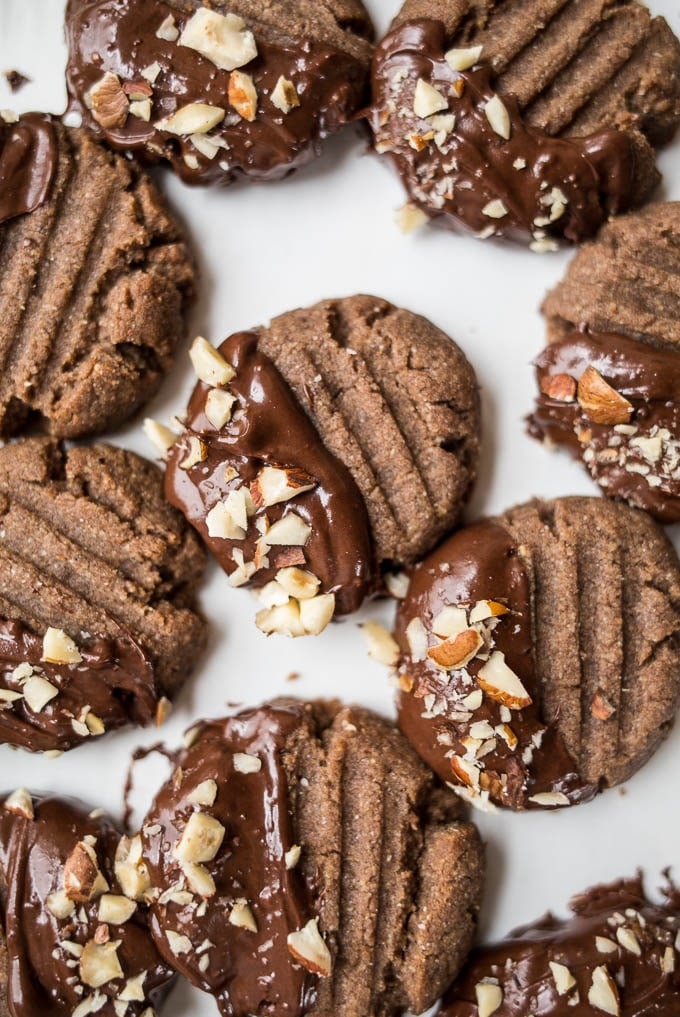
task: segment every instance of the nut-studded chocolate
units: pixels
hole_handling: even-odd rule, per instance
[[[185,315],[193,292],[194,266],[182,232],[151,179],[134,162],[108,151],[84,130],[64,127],[57,119],[30,113],[7,125],[0,118],[0,247],[3,269],[0,279],[0,438],[40,426],[59,437],[72,437],[101,432],[124,421],[157,390],[173,359],[175,347],[183,335]]]
[[[658,204],[608,225],[597,239],[577,253],[564,278],[545,300],[549,344],[536,360],[536,375],[539,391],[535,410],[529,419],[529,431],[534,437],[564,447],[581,460],[607,496],[623,499],[646,510],[662,522],[680,521],[680,352],[678,348],[678,316],[675,278],[680,268],[677,243],[680,239],[680,203]]]
[[[456,798],[439,788],[395,728],[365,710],[333,703],[281,700],[225,719],[201,723],[189,732],[172,777],[158,795],[142,827],[144,857],[154,888],[151,929],[161,954],[193,983],[214,996],[222,1014],[237,1017],[266,1012],[323,1017],[391,1017],[407,1010],[420,1013],[433,1003],[463,962],[475,927],[483,867],[482,850],[475,828],[459,819]]]
[[[663,17],[652,18],[646,7],[632,0],[585,5],[576,2],[554,3],[549,0],[406,0],[373,61],[374,98],[371,116],[377,150],[391,154],[415,204],[409,207],[451,227],[462,222],[481,236],[529,234],[534,251],[553,250],[559,238],[580,239],[589,235],[613,212],[641,204],[659,179],[651,146],[670,140],[680,120],[680,45]]]
[[[622,1017],[675,1013],[680,995],[680,901],[673,885],[668,887],[664,903],[652,903],[646,896],[640,876],[589,889],[570,901],[571,917],[559,920],[550,914],[511,933],[505,941],[473,951],[461,976],[445,995],[441,1015],[447,1017],[563,1017],[576,1013]]]
[[[204,624],[193,608],[193,590],[202,572],[204,557],[192,532],[162,497],[162,476],[155,466],[135,455],[107,445],[65,450],[49,439],[27,439],[0,449],[0,741],[38,751],[63,750],[125,725],[161,722],[167,712],[168,700],[187,678],[204,638]]]
[[[117,877],[115,857],[122,838],[100,809],[90,813],[78,802],[68,799],[33,797],[22,788],[0,803],[0,896],[4,937],[0,943],[0,978],[6,993],[5,1008],[0,1001],[2,1015],[16,1017],[85,1017],[96,1012],[117,1017],[144,1017],[163,1002],[174,978],[172,967],[163,962],[149,935],[145,902],[127,896]]]
[[[550,502],[534,502],[459,531],[414,570],[409,591],[399,607],[396,635],[402,654],[399,675],[399,724],[422,757],[463,796],[482,808],[496,803],[517,809],[568,806],[593,796],[597,790],[626,779],[649,757],[671,726],[680,693],[678,650],[680,567],[672,547],[658,527],[642,513],[596,499],[568,498]]]
[[[227,183],[239,175],[260,180],[279,179],[317,155],[322,141],[350,121],[364,101],[371,54],[372,25],[360,0],[272,2],[264,6],[254,0],[223,0],[205,5],[196,0],[70,0],[65,17],[70,51],[67,79],[73,107],[83,112],[89,126],[103,133],[109,145],[138,152],[149,160],[166,159],[185,180],[197,183]]]
[[[263,605],[257,623],[263,631],[300,635],[321,631],[335,613],[354,611],[377,584],[378,564],[415,561],[456,521],[474,480],[479,442],[479,403],[474,374],[461,350],[427,320],[372,296],[358,296],[325,302],[278,316],[268,327],[232,336],[217,350],[200,337],[191,348],[191,360],[200,380],[189,405],[185,431],[178,439],[167,429],[149,421],[146,431],[167,459],[166,494],[198,529],[236,586],[249,583],[257,588]]]

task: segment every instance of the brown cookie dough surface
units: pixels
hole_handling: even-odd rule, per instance
[[[174,979],[174,970],[161,959],[148,932],[146,906],[141,897],[143,869],[131,876],[132,865],[125,866],[126,841],[100,809],[90,812],[76,800],[51,797],[33,797],[23,788],[5,797],[0,808],[0,902],[2,910],[0,941],[0,1017],[69,1017],[96,1012],[108,1017],[149,1015],[149,1007],[160,1007]]]
[[[66,128],[55,120],[32,113],[13,124],[0,123],[0,257],[4,268],[0,280],[0,437],[15,434],[40,421],[55,436],[70,437],[103,431],[124,421],[156,391],[171,363],[175,347],[184,334],[184,316],[194,283],[193,263],[181,231],[149,177],[135,163],[109,152],[82,130]]]
[[[446,0],[434,4],[408,0],[376,52],[373,65],[373,103],[371,119],[378,152],[390,153],[415,205],[447,227],[463,224],[481,236],[530,237],[532,248],[541,252],[554,248],[561,237],[575,242],[593,235],[606,219],[643,202],[659,180],[650,144],[670,139],[680,118],[680,46],[663,19],[651,19],[647,9],[636,3],[584,5],[543,2],[494,4]]]
[[[428,320],[374,297],[361,296],[324,302],[278,316],[268,327],[234,335],[220,347],[217,367],[212,363],[216,352],[201,339],[195,342],[191,356],[202,380],[189,403],[186,430],[170,451],[165,492],[197,528],[236,586],[249,582],[261,589],[266,610],[275,609],[260,626],[298,636],[296,619],[281,620],[292,608],[274,598],[281,568],[300,568],[313,578],[309,596],[335,598],[328,615],[352,612],[377,585],[379,564],[410,564],[457,521],[475,477],[479,440],[479,402],[474,372],[460,349]],[[285,486],[278,490],[275,473]]]
[[[652,903],[647,897],[640,876],[592,888],[570,901],[571,917],[561,920],[550,914],[514,932],[503,942],[474,950],[462,974],[445,996],[441,1017],[477,1017],[482,1012],[500,1017],[568,1017],[573,1014],[609,1014],[621,1017],[646,1017],[675,1014],[680,1004],[680,976],[677,966],[677,937],[680,930],[680,904],[676,889],[669,887],[664,903]]]
[[[215,996],[220,1012],[235,1017],[258,1014],[367,1017],[425,1011],[435,1000],[464,960],[475,929],[483,869],[482,848],[475,827],[460,820],[454,797],[440,789],[394,727],[364,709],[340,707],[339,703],[280,700],[226,719],[204,722],[193,729],[172,778],[159,793],[142,827],[144,856],[153,884],[163,891],[152,909],[151,927],[160,953],[196,985]]]
[[[578,252],[563,279],[546,298],[544,305],[549,343],[535,363],[539,391],[535,411],[529,419],[529,431],[535,437],[564,447],[581,459],[604,493],[643,508],[663,522],[680,521],[680,312],[676,282],[680,267],[680,203],[660,203],[609,224],[596,239]]]
[[[194,593],[205,560],[195,537],[179,515],[163,499],[161,474],[155,466],[130,452],[103,445],[66,450],[47,438],[26,440],[0,449],[0,682],[4,707],[0,714],[0,741],[39,751],[70,748],[88,738],[131,723],[144,725],[162,720],[172,697],[192,670],[205,638],[205,626],[195,610]]]
[[[68,0],[66,23],[70,54],[66,79],[74,108],[82,111],[90,127],[101,131],[113,147],[137,151],[150,160],[166,159],[188,183],[227,183],[239,175],[259,180],[278,179],[317,156],[322,141],[350,121],[364,102],[372,49],[372,26],[361,0],[275,0],[264,5],[253,0],[218,1],[205,5],[192,0]]]
[[[462,795],[481,806],[495,803],[517,809],[571,805],[593,796],[598,790],[627,780],[653,753],[672,725],[680,691],[680,661],[678,653],[680,570],[676,554],[663,532],[642,512],[598,499],[572,497],[549,502],[532,502],[458,532],[417,567],[397,618],[396,636],[401,649],[399,719],[401,730],[442,779],[459,785]]]

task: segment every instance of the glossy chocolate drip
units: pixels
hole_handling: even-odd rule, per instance
[[[190,183],[228,183],[237,173],[261,180],[279,179],[318,155],[319,142],[345,124],[362,102],[367,74],[364,65],[348,53],[309,39],[279,45],[256,36],[258,55],[242,69],[252,77],[259,96],[256,120],[242,119],[228,103],[229,74],[192,49],[158,38],[156,33],[169,14],[174,17],[180,33],[192,12],[191,4],[170,4],[152,0],[69,0],[66,22],[70,56],[67,68],[67,83],[72,99],[71,108],[81,111],[90,127],[102,132],[111,146],[143,154],[150,159],[166,158],[183,179]],[[161,70],[153,85],[151,122],[129,115],[122,126],[102,128],[88,110],[83,98],[106,71],[114,72],[123,83],[144,81],[141,71],[158,62]],[[178,137],[156,127],[157,122],[191,103],[203,103],[227,110],[225,119],[208,136],[224,143],[212,160],[197,149],[186,135]],[[284,115],[269,99],[281,76],[295,83],[301,105]]]
[[[269,565],[260,568],[250,580],[259,588],[274,579],[279,568],[292,563],[311,570],[320,581],[322,591],[335,593],[337,614],[355,611],[375,584],[375,562],[366,510],[361,494],[347,468],[325,448],[316,430],[271,360],[258,351],[257,333],[250,332],[233,335],[219,349],[237,373],[228,388],[237,400],[231,422],[218,431],[209,421],[204,413],[209,387],[199,382],[188,406],[186,433],[170,452],[165,488],[169,502],[179,508],[202,536],[226,572],[231,573],[237,568],[232,553],[240,549],[246,562],[254,561],[260,535],[255,524],[266,515],[272,524],[291,510],[301,516],[313,531],[304,548],[273,547],[268,553]],[[244,541],[209,537],[206,516],[213,506],[242,484],[250,485],[264,465],[303,471],[311,477],[316,486],[284,503],[259,509],[251,519]],[[206,449],[207,458],[186,470],[180,465],[187,457],[192,436],[199,436]],[[288,560],[287,551],[304,551],[304,561]]]
[[[389,34],[375,52],[373,67],[373,104],[369,115],[378,151],[390,153],[414,203],[449,227],[461,224],[485,236],[493,234],[521,238],[530,233],[538,243],[560,236],[574,242],[593,235],[609,216],[629,209],[634,194],[635,154],[631,139],[620,131],[605,131],[584,139],[557,139],[525,124],[517,103],[511,95],[502,97],[510,120],[510,140],[499,135],[491,125],[483,107],[495,96],[491,68],[484,64],[463,72],[452,71],[444,58],[449,45],[443,23],[434,20],[418,20],[404,24]],[[448,107],[429,118],[419,118],[414,112],[414,95],[418,78],[437,88]],[[455,115],[455,125],[444,125],[442,116]],[[500,201],[505,211],[489,205]]]
[[[680,911],[671,896],[665,904],[654,904],[647,901],[640,877],[594,888],[571,901],[572,917],[562,921],[550,915],[511,934],[507,940],[473,952],[462,974],[445,996],[440,1017],[478,1017],[477,988],[486,977],[499,985],[504,998],[494,1013],[494,1017],[570,1017],[574,1014],[618,1013],[620,1017],[671,1017],[680,1008],[680,970],[675,943],[680,926]],[[618,998],[618,1009],[605,1009],[603,995],[592,997],[604,980],[593,972],[604,967],[614,986],[614,999]],[[549,962],[563,966],[574,983],[560,994]]]
[[[553,718],[542,717],[540,690],[534,664],[529,580],[514,543],[505,529],[491,520],[458,531],[413,571],[409,591],[399,608],[395,634],[402,653],[398,702],[399,726],[416,750],[444,781],[465,784],[453,767],[457,758],[466,757],[467,748],[462,739],[470,737],[472,725],[485,721],[495,730],[481,741],[496,738],[493,748],[476,761],[481,765],[478,787],[469,788],[475,799],[486,798],[516,809],[533,808],[542,803],[529,800],[538,794],[557,793],[566,797],[560,804],[573,804],[593,796],[596,789],[582,783]],[[500,603],[509,610],[492,622],[489,649],[505,654],[505,663],[520,679],[533,702],[522,709],[512,709],[510,718],[503,719],[501,704],[484,693],[480,706],[471,709],[462,702],[479,688],[476,679],[486,660],[475,657],[461,670],[443,671],[431,660],[414,661],[406,629],[413,619],[420,619],[429,635],[429,647],[440,641],[432,633],[432,622],[449,605],[472,607],[478,602],[488,600]],[[518,741],[512,748],[495,729],[506,723]]]
[[[58,147],[56,133],[49,116],[36,113],[22,115],[18,122],[12,124],[4,123],[0,117],[0,224],[17,217],[34,211],[48,199],[58,164]]]
[[[142,830],[145,857],[154,885],[166,890],[183,878],[182,870],[172,851],[192,813],[200,808],[190,802],[190,794],[207,779],[217,782],[215,803],[199,809],[220,822],[226,833],[216,857],[205,865],[215,882],[216,893],[208,898],[201,913],[201,897],[193,896],[189,904],[163,899],[152,906],[152,928],[161,952],[194,984],[215,997],[221,1013],[228,1017],[266,1014],[275,1017],[297,1017],[309,1011],[316,996],[316,979],[294,960],[287,946],[287,936],[303,927],[312,917],[312,892],[296,869],[287,867],[285,854],[298,843],[283,755],[303,723],[302,704],[284,701],[227,719],[202,723],[193,733],[193,744],[179,755],[177,771],[156,798]],[[229,918],[235,901],[246,901],[258,926],[256,931],[231,924]],[[169,930],[181,933],[190,939],[192,948],[174,957],[165,936]],[[237,772],[234,761],[235,752],[258,758],[262,767],[256,772]]]
[[[535,362],[539,393],[534,412],[529,419],[529,430],[532,436],[566,446],[574,456],[583,458],[592,476],[608,495],[625,499],[667,523],[680,521],[680,353],[673,347],[659,347],[620,335],[583,332],[572,333],[547,346]],[[632,405],[629,421],[622,425],[597,422],[579,403],[576,384],[589,366],[593,367],[605,381]]]
[[[130,1000],[126,1014],[132,1017],[142,1014],[149,1005],[160,1004],[172,983],[173,973],[162,961],[147,931],[146,916],[139,905],[131,919],[123,924],[108,926],[110,941],[121,941],[116,953],[123,974],[96,988],[82,982],[78,959],[81,950],[102,926],[98,916],[100,898],[75,904],[72,915],[58,920],[46,905],[48,897],[63,890],[64,866],[78,843],[91,836],[99,867],[113,895],[122,894],[113,874],[113,857],[120,836],[108,819],[89,815],[79,803],[68,799],[46,798],[33,800],[35,819],[29,819],[0,807],[0,863],[3,885],[2,895],[4,932],[9,964],[7,994],[11,1017],[68,1017],[89,996],[103,997],[103,1006],[96,1011],[106,1017],[114,1017],[114,1003],[129,979],[146,972],[143,982],[143,1000]],[[63,943],[77,944],[69,950]]]
[[[78,647],[83,661],[73,665],[42,662],[43,640],[18,622],[0,619],[0,689],[22,695],[26,692],[26,683],[35,678],[48,681],[59,692],[38,711],[31,709],[25,699],[0,698],[0,741],[34,751],[65,750],[81,743],[91,736],[103,732],[96,723],[99,719],[108,731],[130,724],[146,725],[154,721],[160,695],[156,685],[151,661],[133,639],[122,631],[120,637],[90,636]]]

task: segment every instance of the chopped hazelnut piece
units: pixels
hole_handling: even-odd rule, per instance
[[[107,894],[103,894],[99,901],[98,918],[100,922],[115,925],[121,925],[126,923],[131,918],[135,911],[137,906],[135,901],[121,895]]]
[[[468,629],[468,624],[467,613],[464,608],[450,605],[443,608],[434,618],[432,622],[432,630],[435,635],[443,639],[454,637]]]
[[[105,893],[109,890],[109,885],[100,870],[96,853],[92,845],[85,840],[78,842],[65,863],[63,878],[65,892],[70,899],[79,903],[88,902]]]
[[[301,470],[264,466],[249,488],[256,508],[269,507],[287,501],[296,496],[313,489],[316,485],[312,477]]]
[[[486,982],[480,982],[476,984],[475,989],[478,1011],[478,1017],[490,1017],[501,1007],[503,1000],[503,993],[499,985]]]
[[[318,917],[311,920],[300,930],[288,935],[287,940],[289,950],[293,957],[309,971],[322,977],[330,977],[332,970],[332,960],[330,952],[320,933],[318,926]]]
[[[258,95],[253,79],[250,75],[238,70],[234,70],[230,77],[228,89],[228,96],[230,104],[242,118],[249,122],[253,122],[256,118],[257,113]]]
[[[170,42],[175,42],[179,37],[179,31],[176,26],[175,17],[171,14],[169,14],[160,25],[155,34],[157,38]]]
[[[195,435],[191,435],[188,439],[188,447],[186,455],[184,456],[179,465],[181,469],[188,470],[202,462],[207,458],[207,449],[205,443]]]
[[[105,130],[125,125],[129,111],[129,102],[117,75],[107,71],[91,88],[87,96],[87,102],[91,109],[93,118]]]
[[[550,807],[569,806],[571,802],[563,792],[540,792],[529,797],[529,801],[533,802],[542,807]]]
[[[248,753],[234,753],[233,760],[234,771],[243,774],[250,774],[260,772],[262,767],[262,763],[259,756]]]
[[[118,995],[117,999],[124,1003],[129,1002],[144,1002],[146,996],[144,990],[144,985],[147,975],[147,971],[142,971],[137,975],[128,979]]]
[[[74,641],[61,629],[49,627],[43,638],[43,650],[41,661],[50,663],[63,664],[76,664],[82,661],[81,655]]]
[[[117,955],[120,940],[99,944],[90,939],[85,945],[80,960],[79,970],[81,982],[91,987],[98,988],[115,979],[122,978],[124,974]]]
[[[146,418],[143,425],[143,429],[146,436],[156,449],[163,460],[165,460],[169,451],[177,441],[178,435],[165,425],[150,418]]]
[[[332,592],[325,594],[319,594],[308,600],[301,601],[299,607],[301,621],[306,635],[319,635],[328,625],[332,619],[335,611],[335,596]]]
[[[209,807],[213,805],[217,796],[217,784],[215,780],[211,779],[207,779],[196,786],[196,788],[186,797],[190,803]]]
[[[222,386],[227,384],[236,376],[233,368],[224,358],[215,347],[204,338],[200,336],[193,341],[189,354],[195,372],[200,381],[209,386]]]
[[[142,856],[142,847],[141,838],[139,834],[131,838],[123,835],[117,846],[114,862],[114,870],[116,878],[125,896],[133,900],[140,900],[151,885],[150,877]]]
[[[399,646],[391,634],[384,626],[372,621],[368,621],[361,626],[368,646],[368,655],[374,660],[388,667],[392,668],[396,666],[399,656]]]
[[[541,392],[548,397],[557,401],[564,402],[573,402],[576,398],[577,386],[576,379],[570,375],[565,373],[558,373],[558,374],[546,376],[541,379],[540,386]]]
[[[484,113],[493,131],[505,140],[509,139],[511,135],[511,124],[509,114],[507,109],[499,96],[495,95],[483,106]]]
[[[600,936],[596,936],[595,939],[596,948],[598,952],[607,953],[612,953],[617,952],[617,945],[609,938]]]
[[[208,420],[212,426],[219,430],[225,426],[231,419],[233,406],[236,400],[234,396],[228,392],[221,389],[214,388],[209,391],[206,399],[204,412]]]
[[[179,109],[172,115],[161,120],[156,123],[157,130],[177,135],[205,134],[221,123],[225,116],[225,109],[202,103],[191,103]]]
[[[423,623],[419,618],[415,617],[408,624],[405,631],[411,655],[414,662],[419,662],[425,660],[427,656],[428,646],[428,641],[427,632]]]
[[[185,935],[179,934],[171,930],[166,930],[165,934],[172,953],[178,956],[190,952],[192,948],[191,940]]]
[[[280,76],[274,89],[271,94],[270,98],[273,105],[278,109],[285,114],[289,113],[295,108],[300,106],[300,100],[297,91],[293,82]]]
[[[454,71],[461,72],[469,69],[477,63],[478,63],[481,57],[483,46],[479,46],[463,48],[453,48],[445,53],[445,59],[450,68]]]
[[[257,923],[251,908],[246,899],[238,899],[234,904],[229,914],[229,923],[237,927],[246,929],[254,933],[258,931]]]
[[[504,654],[499,651],[493,651],[488,662],[481,668],[476,678],[477,682],[486,694],[495,701],[511,709],[520,710],[530,705],[532,700],[519,678],[506,664]]]
[[[562,996],[566,994],[576,985],[576,981],[567,966],[556,962],[550,961],[549,965],[558,995]]]
[[[3,809],[28,820],[34,820],[34,811],[32,798],[29,792],[26,788],[22,787],[16,789],[7,796],[3,803]]]
[[[469,628],[447,639],[443,642],[428,649],[428,657],[441,667],[445,669],[455,669],[464,667],[477,653],[483,644],[483,640],[479,632],[473,628]]]
[[[178,861],[183,862],[200,863],[210,861],[217,855],[225,834],[225,828],[218,820],[202,812],[194,812],[190,817],[181,836],[175,845],[173,852]]]
[[[129,108],[129,114],[145,122],[150,122],[152,110],[152,103],[150,99],[145,99],[143,100],[136,100],[131,102]]]
[[[417,117],[425,119],[440,111],[448,109],[448,100],[433,86],[420,77],[417,82],[414,97],[413,110]]]
[[[216,892],[216,886],[214,880],[206,868],[202,865],[189,862],[182,863],[182,870],[192,891],[205,899],[213,896]]]
[[[407,202],[395,212],[395,220],[401,231],[405,234],[409,234],[418,230],[428,222],[428,215],[421,209],[411,202]]]
[[[41,712],[48,703],[58,695],[59,689],[44,678],[38,675],[34,675],[27,679],[23,687],[23,692],[25,701],[28,706],[33,712],[37,713]]]
[[[209,537],[218,539],[243,540],[246,535],[246,529],[238,525],[232,513],[226,503],[219,500],[206,515],[205,520]]]
[[[606,698],[598,691],[595,694],[591,703],[591,715],[596,719],[603,721],[610,719],[616,711]]]
[[[628,423],[633,411],[633,405],[613,388],[592,365],[588,365],[578,382],[577,393],[578,402],[584,412],[594,423],[609,425],[624,424]]]
[[[256,614],[255,622],[257,627],[265,634],[277,634],[292,637],[300,637],[305,635],[305,630],[300,617],[300,603],[294,600],[290,600],[282,605],[263,609]]]
[[[220,69],[230,71],[245,65],[256,57],[258,51],[253,33],[246,29],[246,25],[242,18],[233,14],[224,15],[201,6],[192,16],[186,24],[179,39],[179,45],[193,49],[209,60]]]
[[[505,217],[508,213],[507,207],[501,199],[494,199],[485,205],[482,210],[482,214],[490,218],[497,219]]]
[[[75,902],[70,899],[64,890],[59,890],[47,896],[46,903],[47,908],[53,916],[59,920],[64,920],[70,917],[74,912],[76,907]]]
[[[285,854],[285,863],[288,870],[294,869],[299,863],[301,855],[301,847],[298,845],[293,845]]]
[[[642,956],[639,942],[634,932],[630,929],[624,926],[620,926],[616,931],[616,937],[619,943],[624,949],[638,957]]]
[[[288,595],[294,597],[298,600],[308,600],[317,594],[321,581],[311,572],[295,567],[287,567],[277,571],[276,580]]]
[[[289,512],[273,524],[266,533],[266,541],[268,545],[273,546],[283,545],[288,546],[304,546],[311,535],[311,527],[296,512]]]
[[[598,966],[593,971],[591,985],[588,992],[588,1002],[595,1008],[614,1017],[620,1017],[620,1006],[618,990],[616,984],[605,966]]]

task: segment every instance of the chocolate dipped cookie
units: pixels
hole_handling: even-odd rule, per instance
[[[216,350],[201,338],[195,341],[191,356],[200,381],[191,397],[182,436],[154,431],[169,448],[165,493],[195,526],[236,587],[247,583],[257,589],[263,606],[256,623],[264,631],[296,636],[320,632],[335,614],[353,612],[378,585],[381,564],[410,564],[422,556],[457,520],[475,477],[479,442],[479,401],[474,372],[460,349],[429,321],[372,296],[360,296],[324,302],[279,316],[267,327],[233,335]]]
[[[135,163],[107,150],[83,130],[64,127],[57,119],[32,112],[9,124],[0,118],[0,255],[3,267],[0,283],[0,437],[17,434],[38,423],[55,436],[71,437],[100,432],[122,423],[157,390],[172,361],[175,347],[184,334],[185,314],[194,288],[194,266],[182,232],[153,182]]]
[[[122,836],[101,810],[90,811],[73,799],[31,796],[24,788],[4,797],[0,810],[0,1017],[84,1017],[96,1013],[109,1017],[150,1017],[161,1005],[174,980],[173,968],[162,960],[149,935],[143,892],[150,886],[142,862],[129,859],[130,840]]]
[[[450,228],[466,227],[482,238],[498,236],[527,240],[537,253],[555,249],[560,240],[578,242],[593,235],[605,220],[642,203],[659,180],[652,146],[672,138],[680,118],[680,45],[663,18],[652,19],[647,9],[637,2],[608,0],[592,5],[537,0],[497,3],[492,0],[407,0],[376,52],[372,69],[373,97],[369,116],[377,152],[390,155],[418,213]]]
[[[192,531],[163,498],[162,475],[154,465],[132,453],[106,445],[65,449],[49,438],[33,438],[0,448],[0,741],[35,751],[64,750],[125,725],[160,723],[168,712],[170,700],[189,675],[205,640],[205,624],[196,612],[193,593],[204,568],[204,555]]]
[[[148,161],[166,160],[189,183],[228,183],[238,176],[262,181],[278,179],[317,156],[322,141],[350,121],[365,101],[372,49],[372,26],[361,0],[273,0],[265,5],[254,0],[219,0],[205,5],[195,0],[69,0],[65,16],[69,51],[67,82],[73,107],[82,113],[88,126],[101,133],[112,147],[141,153]]]
[[[473,952],[464,970],[444,998],[441,1017],[569,1017],[574,1014],[608,1014],[617,1017],[668,1017],[680,1011],[680,967],[678,963],[680,924],[680,903],[677,892],[671,886],[663,903],[652,903],[646,896],[640,876],[592,888],[570,901],[571,917],[561,920],[550,914],[511,933],[507,939],[495,945],[480,947]]]
[[[658,203],[606,226],[595,241],[584,246],[572,261],[563,280],[550,292],[543,305],[548,330],[548,345],[535,361],[538,392],[536,407],[529,420],[529,433],[548,444],[565,447],[574,457],[581,459],[606,496],[622,499],[649,512],[661,522],[680,522],[680,311],[676,284],[680,269],[680,202]]]
[[[173,776],[158,794],[142,828],[143,857],[157,897],[151,907],[151,930],[161,955],[195,985],[214,996],[221,1014],[237,1017],[261,1014],[325,1017],[369,1017],[422,1012],[434,1002],[463,963],[475,930],[483,870],[483,850],[475,827],[460,819],[454,796],[439,787],[394,727],[368,711],[331,702],[277,701],[224,719],[202,722],[188,733]]]
[[[409,590],[398,611],[395,635],[400,648],[398,711],[401,730],[427,763],[463,796],[482,808],[497,804],[515,809],[567,807],[593,797],[599,790],[626,780],[650,757],[672,725],[680,691],[680,660],[678,652],[680,568],[675,551],[661,529],[642,512],[599,499],[573,497],[547,502],[535,501],[458,531],[414,569]]]

